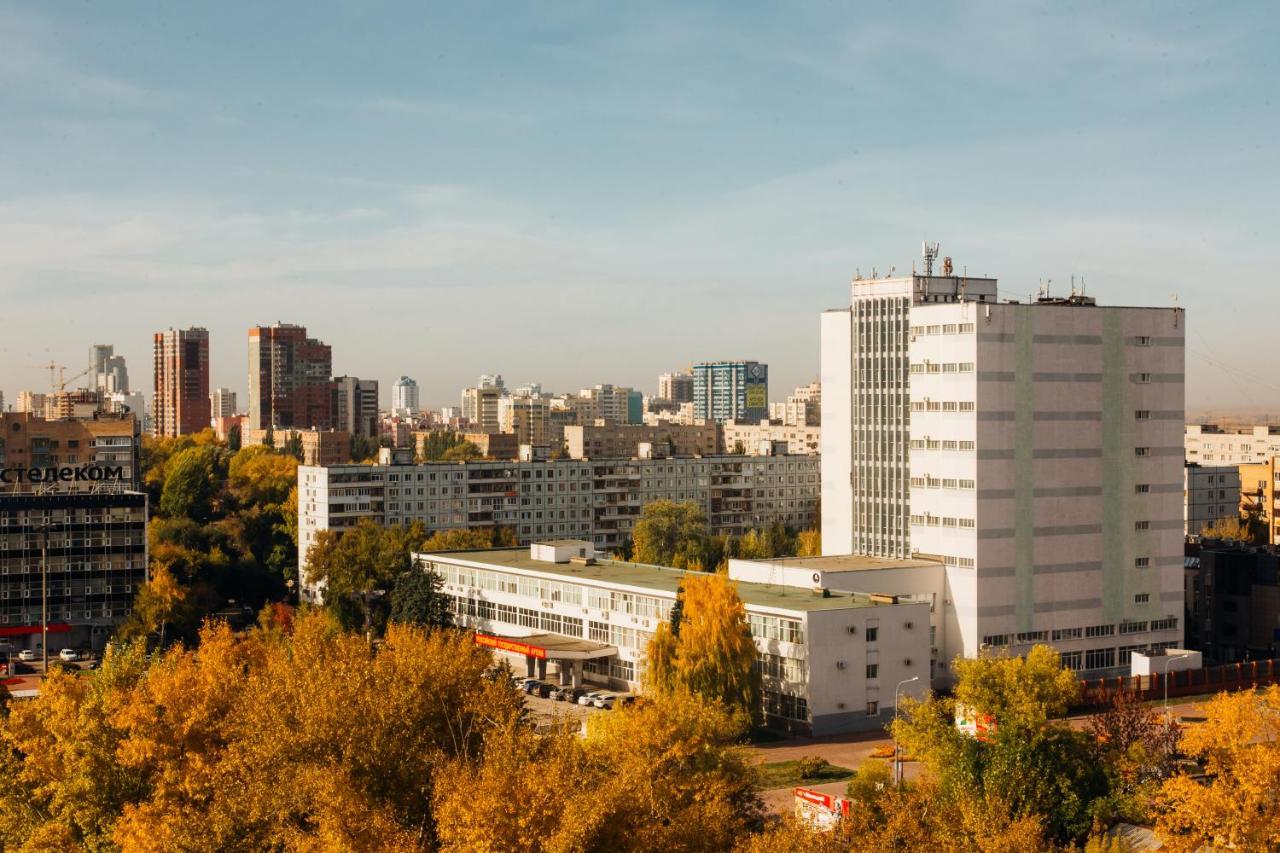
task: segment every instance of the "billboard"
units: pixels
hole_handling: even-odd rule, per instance
[[[996,718],[989,714],[979,714],[968,706],[957,704],[955,714],[955,725],[961,732],[984,742],[994,739],[997,729]]]
[[[816,829],[824,830],[833,829],[840,818],[848,816],[851,809],[852,801],[846,798],[828,794],[806,788],[797,787],[793,789],[794,803],[794,814],[798,820]]]
[[[763,384],[750,384],[746,386],[746,407],[749,409],[767,409],[768,405],[767,392],[767,385]]]
[[[546,659],[547,653],[545,649],[522,642],[505,638],[486,635],[477,633],[474,640],[477,645],[518,654],[538,659]]]

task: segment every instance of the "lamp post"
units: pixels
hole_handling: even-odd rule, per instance
[[[1191,657],[1191,652],[1182,654],[1167,658],[1164,669],[1163,681],[1164,691],[1164,707],[1166,723],[1169,721],[1168,694],[1169,666],[1177,660],[1184,658]]]
[[[47,544],[49,524],[47,515],[42,519],[41,534],[41,567],[42,589],[41,617],[42,655],[43,678],[48,676],[48,643],[47,639],[48,631],[48,548]]]
[[[900,787],[902,773],[901,762],[899,752],[899,746],[895,732],[893,754],[895,787]],[[899,694],[902,686],[919,680],[919,676],[914,676],[903,680],[898,683],[895,689],[894,722],[898,719],[899,701]]]

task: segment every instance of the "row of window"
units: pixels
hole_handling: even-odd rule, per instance
[[[927,476],[921,477],[912,477],[910,481],[912,487],[954,489],[974,489],[976,485],[974,479],[938,478]]]
[[[914,514],[910,517],[912,525],[927,526],[940,526],[946,528],[973,528],[977,525],[975,519],[969,518],[943,517],[926,513],[924,514]]]
[[[1013,634],[986,635],[983,639],[984,645],[996,647],[1009,645],[1011,641],[1020,643],[1041,642],[1051,638],[1053,642],[1085,638],[1089,639],[1116,635],[1118,627],[1114,624],[1083,627],[1058,628],[1051,631],[1036,631]],[[1118,626],[1119,634],[1143,633],[1175,629],[1179,621],[1174,616],[1165,619],[1137,622],[1124,622]]]
[[[748,613],[747,616],[751,634],[757,639],[774,640],[796,644],[801,644],[805,643],[803,626],[800,621],[784,617],[752,613]]]
[[[805,683],[807,670],[804,661],[774,654],[761,652],[758,656],[755,665],[755,669],[761,676],[785,681],[793,683]]]
[[[911,439],[910,448],[914,450],[974,450],[977,444],[972,440],[942,440],[927,437],[920,439]]]
[[[974,363],[970,362],[955,363],[947,362],[926,362],[911,364],[909,372],[913,374],[943,374],[970,373],[974,371]]]
[[[947,334],[969,334],[974,332],[975,328],[975,323],[961,323],[957,324],[923,325],[910,327],[910,334],[917,336]]]
[[[937,401],[925,399],[912,401],[910,408],[911,412],[970,412],[975,411],[975,403],[971,401]]]

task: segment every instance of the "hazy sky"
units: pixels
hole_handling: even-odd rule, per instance
[[[1280,407],[1275,351],[1280,310],[1280,130],[1275,8],[1267,4],[860,3],[852,4],[260,3],[0,3],[0,386],[10,403],[21,388],[45,389],[44,361],[84,366],[90,342],[114,343],[129,361],[133,383],[150,391],[150,333],[171,326],[205,325],[211,331],[214,383],[245,391],[247,326],[279,320],[301,323],[333,346],[335,372],[381,379],[385,398],[401,372],[417,378],[426,404],[457,404],[457,390],[485,371],[563,391],[606,381],[654,390],[658,373],[703,359],[745,357],[770,362],[774,399],[818,374],[818,311],[845,303],[854,270],[909,270],[925,235],[970,273],[995,275],[1009,294],[1032,294],[1043,277],[1062,293],[1076,274],[1103,303],[1169,305],[1174,294],[1188,312],[1189,405]]]

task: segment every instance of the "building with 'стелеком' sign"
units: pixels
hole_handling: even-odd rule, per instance
[[[23,413],[0,414],[0,650],[41,649],[42,623],[47,627],[50,654],[63,647],[101,649],[116,624],[129,614],[136,592],[147,577],[147,497],[136,489],[138,423],[132,414],[85,419],[49,421]]]

